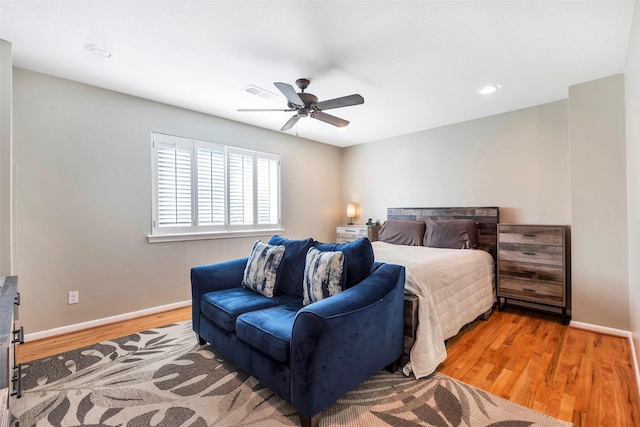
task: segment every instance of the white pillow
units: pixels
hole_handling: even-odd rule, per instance
[[[346,270],[344,262],[344,253],[339,251],[335,252],[323,252],[311,247],[306,255],[303,285],[303,306],[316,302],[334,295],[342,291],[346,280]]]
[[[244,271],[242,286],[260,293],[265,296],[270,298],[274,296],[278,272],[285,250],[285,246],[275,246],[266,244],[258,240],[254,244],[248,261]]]

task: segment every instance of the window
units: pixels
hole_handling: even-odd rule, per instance
[[[218,233],[267,229],[280,229],[280,156],[161,134],[152,133],[153,186],[153,216],[152,235],[207,233],[214,232]]]

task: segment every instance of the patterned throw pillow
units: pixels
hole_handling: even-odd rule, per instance
[[[363,237],[350,243],[330,243],[314,242],[313,247],[323,252],[336,251],[344,252],[345,260],[346,280],[345,289],[352,287],[363,280],[370,275],[373,270],[374,260],[374,253],[372,245],[367,237]]]
[[[303,286],[303,303],[305,306],[337,294],[343,290],[346,279],[346,270],[344,267],[344,252],[322,252],[314,248],[310,248],[306,255]]]
[[[274,246],[266,244],[259,240],[257,240],[253,247],[248,261],[244,271],[242,286],[260,293],[265,296],[271,298],[274,294],[278,272],[285,250],[285,246]]]

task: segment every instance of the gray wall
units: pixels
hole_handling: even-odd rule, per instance
[[[640,261],[640,209],[640,3],[635,4],[631,39],[629,46],[625,77],[626,131],[627,151],[626,155],[627,165],[628,216],[629,228],[628,232],[629,250],[629,277],[629,300],[630,328],[632,335],[638,364],[640,364]]]
[[[553,224],[571,224],[573,269],[572,295],[573,320],[624,330],[629,330],[626,179],[624,124],[624,77],[619,75],[570,88],[570,99],[349,148],[344,153],[344,202],[360,203],[361,222],[369,218],[384,220],[387,207],[454,206],[500,206],[501,222]]]
[[[530,108],[347,148],[344,155],[344,201],[360,203],[361,223],[368,218],[385,220],[387,207],[458,206],[500,206],[501,222],[560,224],[570,224],[570,179],[567,113],[567,101],[559,101]]]
[[[624,93],[624,75],[610,77],[569,87],[569,119],[571,162],[572,262],[573,320],[625,330],[629,330],[629,292],[628,269],[626,163]]]
[[[319,240],[333,240],[343,211],[341,152],[339,148],[198,113],[21,69],[14,67],[14,156],[16,172],[16,229],[15,271],[19,276],[23,305],[19,318],[29,333],[183,301],[190,300],[189,269],[194,266],[248,255],[255,238],[246,238],[149,244],[146,239],[151,223],[151,160],[150,133],[153,131],[282,154],[282,223],[287,237],[298,238],[311,236]],[[80,304],[67,305],[68,290],[80,290]]]
[[[12,140],[11,136],[12,120],[12,48],[10,43],[4,40],[0,40],[0,276],[6,276],[12,274],[12,199],[11,195],[12,189]]]

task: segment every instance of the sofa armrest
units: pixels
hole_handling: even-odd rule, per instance
[[[232,288],[241,286],[245,267],[248,261],[248,257],[239,259],[194,267],[191,270],[192,308],[192,321],[194,331],[199,334],[200,309],[200,305],[203,295],[213,291]]]
[[[376,270],[360,283],[334,296],[309,305],[299,311],[294,322],[291,341],[291,393],[292,405],[306,417],[313,417],[354,387],[399,358],[403,350],[404,333],[403,322],[405,267],[391,264],[376,265]]]

